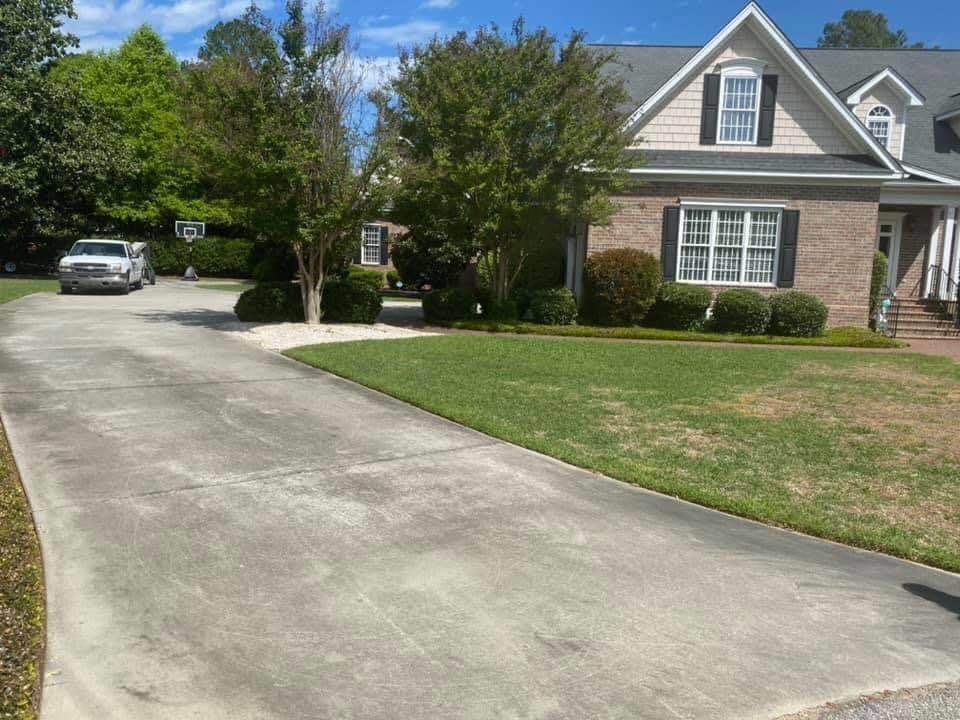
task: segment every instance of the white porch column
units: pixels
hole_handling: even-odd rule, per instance
[[[934,207],[932,211],[931,234],[928,246],[926,275],[924,289],[924,296],[929,297],[933,291],[936,280],[934,273],[934,266],[938,265],[940,261],[940,238],[942,230],[942,223],[943,207]]]
[[[945,274],[947,278],[952,278],[952,257],[956,220],[956,207],[945,208],[944,223],[944,229],[942,239],[941,266],[942,270],[941,277]],[[941,282],[941,288],[940,299],[945,300],[949,300],[949,288],[944,286],[948,283]]]
[[[951,209],[954,213],[953,234],[953,252],[952,263],[950,267],[950,276],[953,282],[955,288],[960,286],[960,207],[956,207]],[[948,298],[952,300],[957,298]]]

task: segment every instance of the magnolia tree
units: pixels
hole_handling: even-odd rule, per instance
[[[187,110],[194,133],[194,154],[213,186],[241,207],[248,225],[269,242],[290,246],[297,260],[306,322],[314,324],[320,321],[325,275],[358,243],[363,222],[379,215],[392,193],[396,144],[382,111],[386,102],[382,94],[365,95],[363,70],[351,44],[347,26],[335,23],[320,3],[308,11],[301,0],[292,0],[287,4],[285,21],[277,27],[253,5],[239,21],[211,29],[199,60],[186,73],[189,88]]]
[[[583,35],[575,32],[562,44],[544,29],[528,33],[519,19],[506,37],[495,27],[480,29],[471,37],[463,32],[402,54],[398,77],[391,83],[397,99],[391,108],[402,139],[400,145],[404,156],[397,220],[424,236],[465,243],[481,254],[490,271],[494,300],[505,301],[525,262],[548,243],[555,243],[577,222],[601,223],[608,219],[614,208],[609,198],[620,187],[627,139],[622,129],[625,94],[621,81],[603,70],[613,57],[585,45]]]

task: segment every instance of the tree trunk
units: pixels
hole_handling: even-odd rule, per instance
[[[294,246],[295,254],[301,279],[301,296],[306,324],[314,325],[319,324],[322,316],[321,311],[322,294],[325,283],[324,267],[325,243],[317,243],[306,247],[299,245]]]

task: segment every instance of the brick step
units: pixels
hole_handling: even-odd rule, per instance
[[[914,325],[899,325],[896,329],[898,335],[911,332],[960,332],[956,326],[951,324],[945,324],[941,325],[937,324],[916,324]]]
[[[902,326],[908,324],[921,324],[925,325],[930,324],[956,324],[952,318],[936,315],[932,315],[908,317],[901,315],[897,318],[897,324]]]
[[[902,319],[907,318],[929,318],[944,319],[950,317],[943,313],[918,309],[905,309],[901,308],[897,316]]]
[[[955,340],[960,342],[960,331],[928,331],[922,332],[902,331],[898,331],[896,335],[896,339],[902,339],[906,340],[913,339],[926,339]]]

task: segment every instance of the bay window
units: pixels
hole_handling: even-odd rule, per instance
[[[681,212],[676,278],[681,282],[744,285],[773,285],[775,281],[781,212],[779,208],[749,207],[733,207],[683,206]]]

